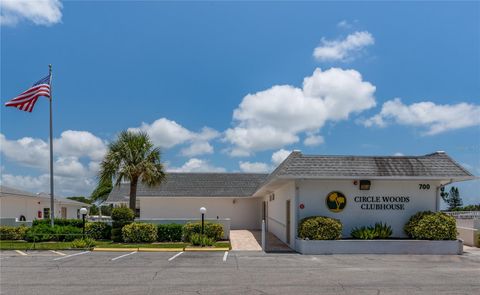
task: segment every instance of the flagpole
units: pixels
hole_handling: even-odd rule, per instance
[[[53,65],[49,64],[50,90],[49,108],[50,112],[50,127],[49,125],[50,133],[50,198],[50,223],[53,228],[54,224],[54,219],[55,215],[54,206],[54,187],[53,164],[53,131],[52,108],[52,102],[53,98],[52,91],[52,66]]]

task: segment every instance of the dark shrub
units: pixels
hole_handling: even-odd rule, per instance
[[[160,224],[158,225],[157,226],[157,241],[162,242],[178,242],[182,240],[182,231],[183,225],[179,224]]]
[[[192,245],[197,246],[212,246],[215,242],[213,239],[201,234],[193,233],[190,237]]]
[[[418,212],[410,217],[409,221],[405,224],[404,228],[404,232],[411,238],[413,237],[413,230],[417,225],[420,220],[425,216],[435,214],[434,212],[430,211],[420,211],[422,212]]]
[[[157,229],[156,225],[147,223],[132,223],[125,225],[122,229],[122,236],[124,241],[130,243],[139,243],[146,242],[148,243],[157,241]]]
[[[134,214],[132,210],[126,207],[120,207],[118,208],[114,208],[112,211],[112,215],[111,217],[113,222],[112,223],[111,239],[116,242],[121,242],[123,241],[122,234],[122,228],[126,225],[132,223],[134,220]]]
[[[223,231],[223,227],[221,224],[206,222],[204,224],[204,235],[209,238],[213,239],[215,241],[222,239],[224,233]],[[201,234],[201,223],[197,222],[198,223],[188,223],[183,226],[183,240],[187,242],[191,242],[191,235],[195,233],[200,234]]]
[[[18,227],[14,226],[0,226],[0,240],[21,240],[25,239],[26,232],[27,232],[29,228],[23,225]]]
[[[82,229],[72,226],[56,226],[52,227],[49,225],[42,224],[31,227],[27,232],[25,238],[28,241],[34,241],[38,242],[43,241],[72,241],[77,238],[81,237],[82,233]]]
[[[455,240],[457,235],[455,218],[441,212],[438,212],[433,214],[427,215],[420,219],[417,224],[413,229],[413,238],[417,239],[426,240]]]
[[[85,231],[87,236],[93,239],[98,240],[107,240],[111,238],[111,231],[112,227],[107,223],[103,222],[87,222],[86,225]]]
[[[69,219],[55,218],[54,221],[54,225],[59,226],[72,226],[80,228],[84,227],[83,226],[83,220],[81,219]],[[50,219],[42,219],[40,220],[35,220],[32,222],[32,226],[43,225],[50,225]]]
[[[298,227],[298,235],[300,239],[319,240],[333,240],[341,238],[342,229],[342,225],[339,220],[327,217],[319,216],[313,216],[302,219]]]

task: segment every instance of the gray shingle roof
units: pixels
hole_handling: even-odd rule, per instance
[[[37,194],[30,192],[21,190],[14,188],[8,186],[0,185],[0,197],[8,197],[6,196],[15,197],[29,197],[34,198],[36,197],[41,198],[45,198],[49,199],[50,198],[50,194],[44,193],[42,192]],[[80,205],[89,206],[91,205],[80,202],[72,200],[57,196],[55,196],[55,200],[62,203],[75,204]]]
[[[247,197],[252,196],[257,188],[266,178],[269,174],[239,173],[167,173],[167,180],[159,186],[149,187],[139,183],[137,190],[137,197]],[[129,184],[125,183],[118,186],[114,187],[106,202],[127,202],[129,198]]]
[[[302,177],[333,177],[407,177],[450,178],[473,177],[473,175],[453,160],[443,152],[438,152],[422,156],[332,156],[304,155],[299,152],[293,152],[269,177],[293,178]]]

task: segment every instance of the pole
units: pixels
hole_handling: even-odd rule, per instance
[[[83,224],[83,229],[82,238],[85,239],[85,215],[87,214],[82,214]]]
[[[51,196],[50,203],[50,223],[53,228],[54,225],[54,219],[55,215],[54,206],[54,192],[53,159],[53,131],[52,108],[52,102],[53,98],[52,91],[52,66],[50,63],[49,67],[50,85],[50,97],[49,101],[50,119],[50,127],[49,125],[50,133],[50,198]]]
[[[203,245],[204,233],[204,213],[202,213],[202,220],[201,235],[201,242],[202,240],[201,247],[205,246]]]

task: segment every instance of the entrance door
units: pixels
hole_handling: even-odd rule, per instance
[[[287,200],[286,203],[286,240],[287,244],[290,244],[290,226],[291,220],[290,211],[291,213],[290,207],[291,203],[290,200]]]
[[[61,218],[66,219],[67,217],[67,208],[65,207],[61,207]]]

